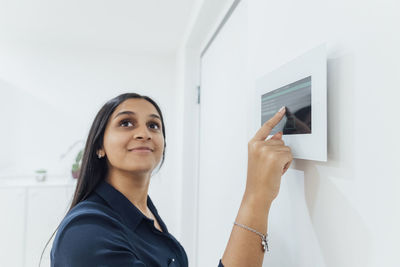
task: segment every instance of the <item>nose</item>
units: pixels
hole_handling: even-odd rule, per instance
[[[134,133],[134,139],[141,139],[150,140],[151,138],[151,136],[148,129],[147,130],[147,125],[145,125],[137,128]]]

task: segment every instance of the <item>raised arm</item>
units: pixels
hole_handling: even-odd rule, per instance
[[[282,132],[275,134],[272,138],[265,140],[271,131],[279,122],[283,117],[286,111],[281,109],[281,112],[278,112],[258,130],[256,134],[248,143],[248,165],[246,187],[245,192],[235,222],[253,229],[266,236],[268,225],[268,217],[271,204],[279,192],[281,177],[289,167],[293,159],[290,148],[283,143],[282,136]],[[245,228],[234,225],[221,261],[224,267],[234,267],[238,266],[261,267],[263,262],[264,254],[261,237],[257,234]]]

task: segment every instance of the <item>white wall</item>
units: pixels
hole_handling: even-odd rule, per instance
[[[400,145],[397,137],[400,127],[396,107],[400,94],[398,89],[400,65],[400,37],[394,25],[400,25],[400,19],[398,15],[399,5],[397,1],[291,1],[267,2],[259,0],[249,0],[249,51],[251,71],[253,79],[277,67],[288,60],[322,42],[327,42],[328,46],[328,163],[323,163],[301,160],[296,160],[293,168],[304,171],[304,192],[313,230],[316,234],[326,266],[399,266],[398,250],[400,211],[398,207],[400,186],[399,177],[398,152]]]
[[[400,129],[396,109],[397,100],[400,95],[397,89],[399,82],[400,38],[395,25],[400,24],[400,18],[396,15],[400,5],[393,1],[277,1],[248,0],[248,51],[250,71],[249,80],[254,80],[324,41],[328,43],[328,162],[324,163],[314,161],[296,160],[282,181],[281,191],[271,210],[269,228],[271,253],[265,256],[265,266],[352,266],[399,266],[400,262],[397,256],[400,219],[399,200],[399,167],[397,163],[400,143],[396,137]],[[186,91],[189,97],[198,81],[195,76],[198,71],[198,59],[201,49],[186,49]],[[205,16],[199,16],[197,27],[212,30],[214,25],[205,26],[201,19]],[[206,40],[209,36],[199,31],[193,35],[199,40]],[[191,192],[190,184],[184,184],[184,192]],[[190,242],[190,235],[183,232],[185,242]],[[183,208],[183,218],[191,213]],[[185,134],[185,141],[190,137],[188,130]],[[218,249],[211,241],[211,249]],[[184,109],[189,111],[192,107],[188,105]],[[208,259],[211,263],[218,259]],[[232,227],[230,223],[224,230]],[[192,36],[189,40],[197,40]],[[184,152],[184,158],[189,152]],[[221,12],[225,10],[216,8]]]
[[[166,53],[110,50],[87,46],[78,46],[71,43],[41,42],[30,40],[19,42],[1,39],[0,44],[0,118],[3,123],[1,127],[0,139],[2,150],[0,154],[0,174],[2,179],[15,178],[34,178],[34,170],[45,167],[49,172],[49,179],[69,179],[71,166],[80,147],[76,147],[61,161],[60,156],[77,140],[86,141],[88,132],[95,115],[105,102],[121,93],[134,92],[152,97],[159,105],[163,113],[166,127],[166,156],[164,164],[159,173],[153,177],[149,192],[168,228],[176,237],[180,238],[180,212],[181,174],[175,170],[180,169],[181,137],[179,117],[181,114],[176,83],[176,54],[172,52]],[[50,234],[55,229],[49,229]]]

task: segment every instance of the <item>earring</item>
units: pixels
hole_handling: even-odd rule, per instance
[[[99,159],[103,157],[103,154],[102,156],[100,152],[97,154]]]

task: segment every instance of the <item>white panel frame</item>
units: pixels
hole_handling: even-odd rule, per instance
[[[262,126],[261,115],[261,96],[267,93],[309,76],[311,76],[311,87],[312,133],[308,134],[297,134],[283,135],[283,139],[286,145],[290,147],[294,158],[327,162],[327,71],[326,44],[322,44],[271,72],[257,79],[256,83],[255,102],[255,111],[256,125],[254,125],[254,131],[256,131]]]

